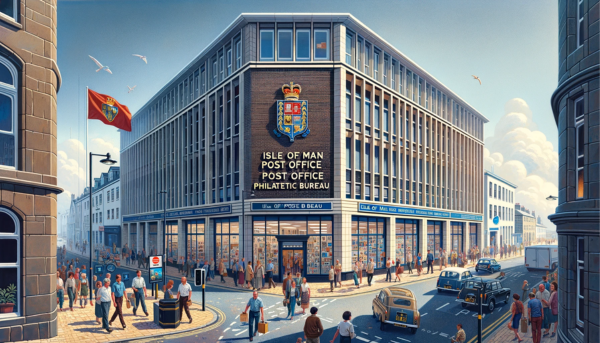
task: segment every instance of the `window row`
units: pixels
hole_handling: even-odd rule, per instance
[[[497,216],[499,217],[499,220],[510,220],[508,221],[514,220],[514,210],[513,208],[494,205],[490,204],[489,207],[489,218],[492,219]]]
[[[259,34],[259,61],[311,61],[311,56],[313,61],[317,61],[321,60],[326,61],[330,60],[330,23],[314,23],[311,30],[311,23],[296,23],[294,28],[294,23],[277,23],[277,27],[272,23],[260,23]]]
[[[513,195],[513,191],[510,190],[502,186],[492,182],[493,181],[489,181],[489,189],[488,193],[490,198],[498,199],[504,201],[512,203],[514,202]]]

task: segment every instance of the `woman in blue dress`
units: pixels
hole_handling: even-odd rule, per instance
[[[293,318],[295,311],[296,303],[299,295],[298,293],[298,289],[296,286],[296,282],[292,279],[291,285],[287,288],[286,293],[286,298],[288,301],[287,306],[288,310],[288,314],[286,317],[286,319],[291,316],[290,320],[293,320]]]

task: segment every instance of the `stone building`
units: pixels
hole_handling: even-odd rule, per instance
[[[57,15],[56,0],[3,0],[0,9],[0,242],[3,252],[0,257],[0,289],[5,289],[11,285],[16,286],[14,306],[6,313],[0,313],[0,341],[18,341],[50,338],[57,335],[56,287],[57,195],[63,191],[57,186],[57,108],[56,95],[62,81],[56,62],[56,21]]]
[[[559,250],[559,315],[558,342],[598,342],[600,322],[600,226],[600,140],[599,111],[600,95],[599,88],[600,54],[599,50],[600,6],[598,0],[561,0],[558,7],[559,35],[559,70],[558,85],[551,98],[551,104],[559,135],[559,181],[558,206],[555,213],[548,218],[557,226]]]
[[[515,223],[515,233],[521,235],[524,246],[532,244],[536,237],[536,222],[535,213],[532,215],[530,210],[526,208],[518,203],[515,203],[515,218],[514,216]]]

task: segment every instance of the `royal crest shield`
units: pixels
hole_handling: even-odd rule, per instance
[[[289,85],[283,85],[282,90],[286,100],[277,100],[277,117],[275,134],[279,137],[283,135],[290,137],[290,142],[294,142],[296,136],[300,135],[305,138],[310,132],[308,128],[308,101],[304,100],[297,100],[301,89],[299,85],[292,83]]]
[[[114,102],[110,97],[107,101],[107,103],[103,103],[102,106],[102,112],[108,121],[111,122],[115,119],[118,114],[118,107],[114,106],[113,107]]]

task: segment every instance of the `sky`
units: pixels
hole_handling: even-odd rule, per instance
[[[70,193],[81,194],[86,180],[85,153],[85,87],[112,96],[135,112],[198,54],[242,12],[302,12],[350,13],[431,74],[489,119],[484,129],[487,153],[485,168],[493,166],[498,174],[520,186],[516,194],[516,202],[521,201],[529,207],[544,207],[542,214],[553,214],[555,205],[538,199],[544,193],[553,192],[556,196],[558,181],[557,128],[551,111],[550,98],[557,84],[558,72],[558,14],[556,1],[482,1],[476,0],[366,1],[278,1],[88,0],[58,0],[58,64],[63,80],[58,96],[59,183],[67,190],[59,202],[59,212],[66,210]],[[88,128],[91,152],[98,153],[110,152],[118,161],[119,155],[119,135],[116,129],[93,119]],[[96,68],[89,54],[111,68],[112,76],[105,71],[95,72]],[[108,169],[96,162],[94,176]],[[131,54],[147,55],[147,64]],[[472,78],[473,73],[481,78],[482,85]],[[127,85],[137,88],[128,94]]]

